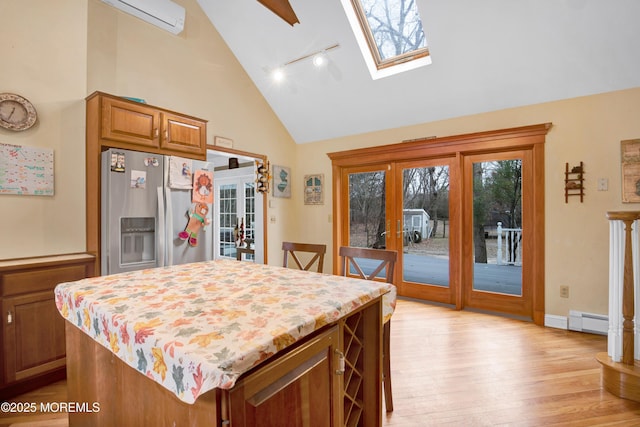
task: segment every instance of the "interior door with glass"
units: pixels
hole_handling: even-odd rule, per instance
[[[507,313],[530,318],[532,314],[532,286],[530,273],[532,266],[531,234],[534,220],[532,205],[532,182],[531,151],[518,151],[466,156],[464,163],[465,177],[463,259],[467,260],[464,270],[464,306]]]
[[[404,162],[397,165],[396,193],[401,194],[396,211],[395,235],[399,256],[398,271],[402,272],[398,284],[399,295],[450,304],[455,304],[455,293],[459,286],[458,264],[451,261],[459,258],[449,256],[456,251],[456,241],[459,231],[459,223],[455,200],[460,191],[460,185],[450,185],[459,181],[457,168],[453,167],[453,158],[438,159]]]
[[[223,176],[219,171],[214,178],[216,201],[214,208],[215,212],[215,228],[219,232],[214,237],[215,258],[228,258],[237,259],[237,248],[242,234],[242,245],[254,249],[254,254],[246,254],[244,259],[262,263],[264,259],[262,238],[263,234],[262,227],[262,204],[256,202],[255,174]],[[247,168],[252,172],[253,168]]]

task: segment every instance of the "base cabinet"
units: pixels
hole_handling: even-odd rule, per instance
[[[346,426],[379,427],[382,422],[381,351],[382,323],[381,304],[379,299],[351,314],[347,318],[326,326],[304,340],[282,350],[276,355],[241,376],[231,390],[214,389],[198,397],[194,404],[190,405],[181,401],[171,392],[128,365],[72,324],[66,321],[68,375],[67,381],[69,401],[96,402],[101,406],[99,412],[78,412],[69,414],[69,426],[107,426],[136,427],[142,425],[243,427],[265,427]]]
[[[6,398],[40,386],[44,383],[65,377],[65,325],[56,308],[53,290],[58,283],[78,280],[92,275],[94,259],[91,255],[75,255],[47,257],[0,262],[0,303],[2,310],[2,370],[0,386],[0,397]]]

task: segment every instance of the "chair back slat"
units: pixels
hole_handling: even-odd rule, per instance
[[[374,280],[377,275],[385,268],[385,281],[388,283],[393,283],[393,275],[397,258],[397,251],[377,249],[351,247],[347,246],[339,247],[339,255],[342,259],[341,266],[341,275],[346,276],[352,266],[361,278],[367,280]],[[356,258],[377,260],[379,263],[372,273],[368,275],[363,271]]]
[[[294,243],[296,242],[283,242],[282,247],[284,254],[283,267],[289,267],[288,262],[289,258],[293,259],[298,268],[302,270],[310,270],[313,266],[315,262],[318,272],[322,272],[323,268],[324,256],[326,252],[326,245],[322,244]],[[304,266],[298,255],[302,252],[305,253],[312,253],[313,255],[311,259],[307,262]]]

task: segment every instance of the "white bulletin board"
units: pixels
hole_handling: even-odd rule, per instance
[[[0,194],[54,196],[54,156],[53,149],[23,146],[0,143]]]

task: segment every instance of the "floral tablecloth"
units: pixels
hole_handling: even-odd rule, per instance
[[[395,303],[395,287],[387,284],[252,263],[227,260],[218,260],[91,278],[58,285],[55,290],[57,308],[64,317],[129,365],[174,393],[184,402],[192,403],[202,394],[214,388],[231,389],[240,375],[267,358],[327,324],[332,323],[383,294],[383,312],[386,319],[391,316]]]

